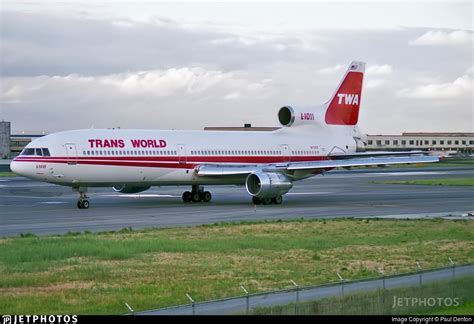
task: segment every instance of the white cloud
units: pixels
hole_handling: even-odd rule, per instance
[[[456,79],[452,82],[442,83],[437,83],[418,86],[411,88],[405,88],[399,91],[398,94],[401,97],[419,99],[455,99],[465,95],[471,94],[473,91],[473,83],[472,76],[465,75]]]
[[[235,71],[226,72],[218,70],[209,70],[199,67],[183,67],[164,70],[155,70],[97,76],[82,76],[75,74],[64,76],[12,77],[4,79],[5,83],[2,95],[5,99],[20,101],[34,96],[44,88],[66,88],[70,91],[80,87],[84,90],[102,88],[115,93],[129,96],[142,95],[157,97],[168,97],[177,96],[181,93],[187,95],[198,95],[210,91],[217,91],[233,89],[250,93],[258,92],[260,95],[271,87],[272,79],[255,80],[241,72]],[[243,95],[239,92],[232,92],[231,96],[227,95],[225,99],[235,99]]]
[[[225,100],[232,100],[239,99],[241,96],[242,95],[238,92],[234,92],[230,93],[225,96],[224,97]]]
[[[393,70],[392,66],[390,65],[384,64],[386,65],[368,65],[368,67],[366,73],[370,75],[379,76],[388,75],[392,74]]]
[[[179,69],[174,68],[166,70],[143,71],[135,73],[118,74],[96,78],[98,82],[107,85],[112,85],[123,91],[133,94],[142,93],[152,93],[158,96],[169,96],[183,90],[186,94],[194,94],[201,93],[217,84],[226,80],[230,80],[234,78],[233,72],[209,71],[198,67],[192,68],[184,67]]]
[[[331,66],[319,69],[317,72],[323,74],[330,74],[343,71],[345,67],[346,68],[348,67],[345,65],[340,64],[336,64],[336,65]]]
[[[387,82],[383,79],[371,79],[366,82],[365,88],[370,89],[374,89],[379,88],[385,84]]]
[[[449,32],[447,31],[429,31],[425,33],[421,36],[414,40],[409,42],[410,45],[429,46],[452,46],[467,45],[472,44],[474,37],[474,33],[469,31],[459,30]]]
[[[178,14],[163,18],[135,20],[113,15],[105,17],[64,16],[46,11],[40,14],[24,10],[2,13],[3,32],[0,36],[2,51],[0,98],[0,119],[11,120],[13,129],[49,131],[87,127],[93,124],[97,127],[161,128],[200,129],[207,125],[240,125],[247,122],[257,125],[277,125],[276,111],[284,104],[310,106],[321,104],[331,95],[351,60],[360,59],[368,62],[361,122],[361,127],[370,132],[398,132],[419,127],[436,131],[447,128],[460,130],[472,128],[472,101],[466,85],[472,78],[455,78],[464,74],[472,76],[472,50],[469,46],[459,47],[440,46],[434,51],[427,46],[409,46],[409,42],[435,28],[402,28],[387,30],[299,29],[291,22],[264,27],[252,24],[204,22],[183,23]],[[405,119],[407,112],[429,110],[431,114],[422,114],[422,122]],[[446,101],[417,100],[433,96],[450,97]],[[446,111],[455,109],[456,115],[446,117]],[[456,30],[441,32],[452,38]]]

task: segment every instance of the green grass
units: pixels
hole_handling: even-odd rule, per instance
[[[98,234],[84,234],[72,233],[62,236],[37,237],[28,233],[21,237],[0,239],[0,313],[18,314],[33,313],[47,314],[52,313],[108,314],[128,312],[123,303],[128,302],[136,311],[187,303],[186,292],[198,301],[241,295],[240,285],[244,285],[252,293],[292,287],[290,278],[302,286],[338,281],[335,271],[350,279],[376,277],[380,267],[390,274],[417,270],[415,260],[419,260],[424,269],[449,265],[448,256],[460,264],[474,262],[474,222],[463,220],[456,221],[438,220],[356,220],[349,219],[312,221],[300,219],[296,221],[286,221],[209,225],[186,228],[153,229],[134,232],[129,228],[120,231]]]
[[[433,185],[438,186],[442,185],[449,186],[474,186],[474,178],[447,178],[445,179],[440,179],[418,180],[404,180],[374,181],[370,183],[379,184],[394,184],[415,185]]]
[[[345,295],[343,299],[339,296],[296,304],[280,305],[269,307],[254,308],[250,313],[254,315],[303,315],[409,315],[417,314],[430,315],[474,315],[474,281],[472,277],[457,278],[453,281],[449,280],[401,288],[358,293]],[[413,298],[417,302],[412,302]]]
[[[15,173],[7,171],[3,171],[5,172],[0,172],[0,177],[13,177],[18,176]]]
[[[456,307],[448,307],[436,309],[436,310],[424,313],[424,315],[469,315],[473,316],[474,314],[474,300],[469,300]]]

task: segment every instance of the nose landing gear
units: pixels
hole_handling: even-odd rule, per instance
[[[80,197],[77,203],[77,207],[80,209],[88,209],[89,207],[89,201],[86,199],[88,198],[85,193],[86,192],[80,191]]]

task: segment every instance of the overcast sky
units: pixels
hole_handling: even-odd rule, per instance
[[[396,134],[406,131],[473,131],[473,6],[471,1],[343,2],[222,2],[93,1],[1,1],[0,32],[0,119],[12,121],[12,131],[55,131],[80,128],[108,128],[201,129],[205,126],[240,126],[247,122],[257,126],[278,126],[277,111],[283,105],[315,107],[325,102],[332,93],[348,64],[353,60],[367,61],[359,125],[369,134]]]

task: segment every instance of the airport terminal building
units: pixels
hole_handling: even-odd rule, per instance
[[[11,155],[10,150],[10,142],[11,126],[10,122],[2,121],[0,121],[0,159],[5,159],[9,157]]]
[[[443,151],[453,151],[465,154],[472,154],[474,151],[474,133],[439,132],[413,133],[407,132],[400,135],[367,135],[367,150],[418,150]]]

